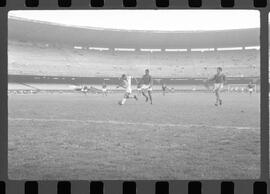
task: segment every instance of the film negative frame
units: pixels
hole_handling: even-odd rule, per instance
[[[268,16],[270,9],[268,0],[0,0],[0,92],[1,90],[0,115],[1,119],[0,124],[0,193],[15,194],[30,194],[35,193],[43,194],[47,193],[54,194],[58,193],[63,194],[83,193],[100,194],[104,193],[109,194],[150,194],[154,193],[161,194],[175,194],[179,193],[184,194],[216,194],[220,193],[227,194],[260,194],[265,194],[270,192],[267,188],[269,181],[269,118],[268,83],[269,61],[268,56],[269,52],[268,21]],[[8,155],[8,112],[7,85],[8,81],[7,50],[7,32],[8,11],[13,10],[71,10],[74,9],[82,9],[86,10],[99,9],[199,9],[241,9],[258,10],[260,13],[260,49],[261,94],[260,100],[261,120],[261,153],[260,178],[256,180],[206,180],[200,181],[186,180],[142,181],[144,180],[130,181],[113,181],[107,180],[93,181],[53,181],[18,181],[8,180],[7,174],[8,168],[8,163],[7,159]]]

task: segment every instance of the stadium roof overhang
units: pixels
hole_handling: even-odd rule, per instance
[[[17,18],[9,18],[8,25],[9,32],[8,36],[10,40],[14,40],[34,42],[42,42],[56,44],[66,44],[74,46],[88,46],[129,48],[203,48],[207,48],[249,46],[259,45],[259,28],[233,30],[211,31],[168,32],[154,31],[135,31],[121,30],[103,29],[72,27],[28,20],[24,20]]]

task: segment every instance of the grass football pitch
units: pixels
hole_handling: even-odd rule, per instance
[[[120,106],[116,103],[122,98],[122,94],[110,94],[106,96],[91,94],[86,95],[80,94],[44,94],[10,95],[8,105],[9,109],[8,118],[8,173],[10,179],[33,179],[37,180],[58,179],[83,179],[87,180],[136,179],[241,179],[259,178],[260,172],[260,94],[251,95],[244,93],[222,93],[223,107],[214,107],[215,97],[213,93],[199,93],[172,93],[165,96],[158,93],[153,94],[153,106],[146,102],[141,95],[138,101],[129,99],[124,106]]]

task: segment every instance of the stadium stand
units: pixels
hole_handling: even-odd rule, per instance
[[[88,28],[72,26],[66,26],[50,23],[10,17],[8,21],[8,61],[9,89],[19,88],[23,90],[35,88],[41,89],[64,90],[70,89],[69,85],[99,85],[103,83],[106,78],[111,78],[107,85],[115,85],[116,78],[125,72],[136,77],[141,77],[145,69],[149,68],[154,78],[164,78],[167,84],[176,89],[185,87],[196,90],[204,87],[201,78],[206,78],[216,72],[216,67],[222,66],[225,74],[230,77],[229,84],[245,84],[252,80],[255,83],[259,84],[260,68],[259,28],[232,30],[208,31],[183,31],[183,32],[120,30],[96,28]],[[187,78],[187,80],[179,80],[171,82],[170,78]],[[241,48],[236,50],[220,50],[220,48],[230,48]],[[210,50],[202,52],[197,49]],[[255,46],[255,48],[249,49],[246,48]],[[157,85],[162,83],[157,81]]]
[[[134,51],[129,52],[113,51],[96,51],[85,49],[75,49],[71,47],[63,47],[59,48],[38,44],[9,41],[9,74],[36,75],[69,76],[86,77],[105,76],[116,77],[126,72],[140,77],[146,67],[151,69],[151,73],[158,77],[206,77],[214,73],[217,66],[223,67],[226,74],[232,77],[236,77],[259,76],[260,69],[259,66],[259,51],[255,50],[221,51],[191,52],[192,51],[182,52],[151,52]]]

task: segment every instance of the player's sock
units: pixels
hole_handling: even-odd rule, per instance
[[[221,106],[222,104],[222,100],[220,98],[219,103]]]
[[[135,95],[134,94],[134,99],[137,100],[138,100],[137,96]]]

